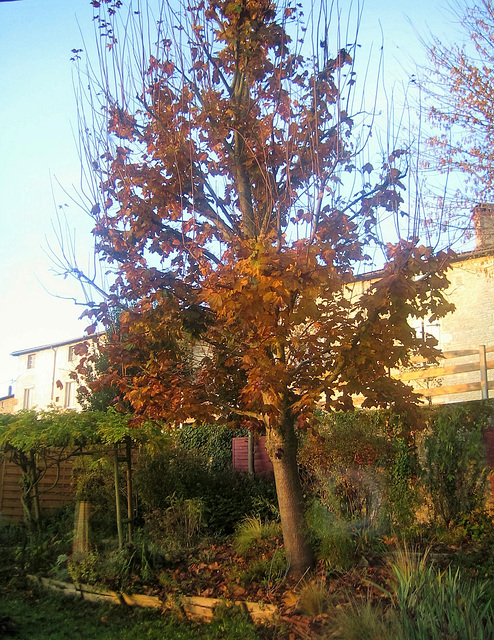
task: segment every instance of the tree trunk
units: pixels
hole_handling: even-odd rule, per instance
[[[36,455],[34,451],[30,451],[30,460],[31,472],[32,502],[34,519],[37,526],[38,526],[40,521],[41,515],[41,511],[39,493],[39,481],[40,479],[37,467]]]
[[[308,538],[304,512],[304,503],[297,462],[297,443],[294,426],[293,418],[285,416],[283,422],[276,428],[269,428],[267,432],[266,447],[274,468],[275,482],[279,505],[285,550],[289,564],[289,576],[295,579],[299,579],[311,569],[314,561],[313,552],[309,543]]]

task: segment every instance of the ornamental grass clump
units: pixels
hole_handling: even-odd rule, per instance
[[[405,548],[396,555],[390,564],[392,579],[390,583],[391,594],[398,610],[402,633],[402,637],[408,640],[482,640],[494,637],[494,605],[486,582],[468,581],[459,569],[454,570],[450,567],[443,571],[430,562],[427,553],[419,554]]]
[[[281,537],[281,528],[279,523],[274,521],[262,521],[260,516],[247,516],[240,524],[237,529],[235,536],[235,547],[238,553],[243,554],[264,541],[275,539]]]
[[[146,527],[153,541],[157,544],[170,549],[190,548],[198,542],[204,530],[203,507],[201,500],[194,498],[181,499],[173,495],[170,499],[171,505],[166,509],[157,509],[146,515]]]
[[[442,571],[430,561],[428,552],[422,553],[409,548],[405,548],[396,552],[389,563],[391,575],[387,589],[373,585],[389,596],[391,603],[387,609],[381,602],[378,606],[369,599],[362,603],[353,603],[336,616],[334,625],[339,637],[345,640],[439,640],[487,640],[494,637],[494,607],[492,597],[492,586],[485,582],[467,580],[465,575],[450,567]]]
[[[323,580],[317,579],[319,580],[311,580],[304,585],[300,591],[299,598],[297,605],[297,609],[306,616],[311,617],[315,617],[326,612],[329,605],[329,596],[326,584]]]

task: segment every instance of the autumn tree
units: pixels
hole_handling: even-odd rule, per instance
[[[454,5],[454,15],[461,23],[463,33],[467,40],[465,44],[446,44],[436,37],[427,45],[433,65],[433,73],[429,73],[425,87],[429,94],[431,104],[430,113],[431,119],[440,129],[431,139],[440,167],[444,170],[458,170],[467,176],[475,202],[492,202],[494,196],[494,112],[492,108],[494,91],[494,3],[490,0],[480,0],[473,3],[460,1]]]
[[[122,14],[121,2],[95,1],[100,38],[99,75],[82,76],[81,104],[86,100],[90,110],[80,112],[89,179],[96,188],[91,208],[98,251],[116,273],[108,298],[91,312],[98,321],[125,305],[106,350],[111,364],[101,383],[114,385],[136,415],[173,424],[192,418],[201,421],[241,420],[251,428],[265,430],[277,488],[285,547],[293,576],[301,576],[312,564],[312,551],[305,535],[303,498],[298,474],[296,429],[304,427],[315,408],[349,409],[356,394],[365,396],[364,406],[394,405],[401,409],[417,401],[410,389],[389,376],[390,369],[408,364],[411,354],[436,357],[433,338],[417,336],[406,319],[441,314],[448,308],[440,291],[445,285],[446,256],[420,246],[414,237],[383,246],[387,255],[380,271],[356,292],[356,274],[368,261],[367,248],[379,246],[381,211],[387,216],[407,215],[400,210],[403,151],[390,152],[376,170],[364,154],[373,117],[351,112],[356,81],[352,46],[330,40],[329,10],[324,6],[312,22],[320,27],[306,32],[299,7],[265,0],[207,0],[184,6],[161,4],[154,37],[146,35],[151,19],[147,5]]]

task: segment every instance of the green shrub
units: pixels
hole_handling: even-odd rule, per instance
[[[481,409],[486,405],[473,403],[472,407],[465,405],[449,405],[433,412],[429,421],[429,430],[424,440],[425,455],[422,465],[422,479],[431,498],[434,517],[441,520],[447,527],[457,524],[473,512],[482,510],[485,504],[485,487],[487,476],[482,430],[488,423],[489,413]]]
[[[257,477],[231,470],[217,471],[211,470],[206,479],[199,497],[203,500],[207,525],[210,532],[222,535],[230,535],[234,532],[239,522],[248,515],[258,515],[263,521],[273,517],[273,513],[277,513],[278,506],[274,481],[271,477]]]
[[[346,523],[337,519],[319,500],[314,500],[309,507],[306,514],[309,531],[313,540],[318,558],[323,561],[329,571],[343,572],[349,570],[356,562],[357,543],[351,527]]]
[[[57,559],[60,555],[70,554],[73,535],[74,511],[72,505],[56,509],[42,517],[37,528],[32,529],[23,527],[16,528],[18,535],[13,553],[16,564],[29,572],[37,572],[50,573],[56,565]]]
[[[100,570],[101,558],[99,554],[95,551],[92,551],[76,557],[69,558],[67,564],[68,571],[72,581],[93,584],[99,581],[101,574]]]
[[[173,500],[199,499],[203,507],[203,521],[208,533],[215,535],[228,535],[233,533],[238,523],[247,515],[257,514],[263,519],[272,518],[277,509],[276,494],[273,479],[253,477],[227,469],[213,469],[205,465],[200,457],[191,452],[175,448],[152,455],[145,455],[140,458],[135,474],[135,485],[145,511],[149,513],[158,509],[165,511],[172,505]]]
[[[410,430],[402,416],[388,411],[357,411],[319,415],[315,420],[312,435],[303,439],[300,454],[305,489],[307,493],[319,499],[335,516],[360,528],[391,526],[400,528],[409,527],[413,519],[417,496],[415,487],[416,467],[416,454]]]
[[[194,545],[198,540],[203,528],[203,507],[201,502],[198,498],[182,499],[172,497],[170,506],[165,510],[157,509],[145,515],[146,528],[154,542],[164,548],[173,550],[183,548],[188,548]]]
[[[70,556],[67,560],[67,567],[70,577],[74,581],[92,584],[101,584],[116,589],[132,589],[137,583],[145,584],[154,579],[156,575],[166,563],[166,555],[162,549],[156,546],[148,539],[137,534],[134,537],[136,543],[130,543],[120,548],[102,552],[94,549],[87,553]]]

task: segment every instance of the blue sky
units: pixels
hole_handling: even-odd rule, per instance
[[[83,309],[68,300],[62,300],[49,294],[79,297],[77,284],[53,276],[50,259],[45,254],[47,239],[53,243],[54,237],[51,226],[56,214],[52,190],[53,183],[58,205],[70,201],[56,185],[58,180],[69,193],[78,185],[80,172],[74,132],[77,128],[76,109],[72,85],[71,49],[84,48],[81,30],[89,44],[93,36],[93,10],[88,0],[19,0],[14,2],[0,2],[0,232],[0,396],[6,394],[8,386],[16,376],[16,361],[8,354],[16,350],[82,335],[86,322],[77,319]],[[412,70],[413,62],[425,61],[425,55],[415,32],[423,34],[429,29],[435,33],[454,34],[454,27],[448,20],[445,0],[418,0],[414,3],[384,0],[367,0],[361,32],[364,52],[369,50],[372,42],[379,48],[381,26],[385,37],[387,85],[406,77],[402,64]],[[70,226],[76,231],[80,254],[85,255],[91,247],[90,222],[74,205],[68,208]],[[342,8],[351,3],[341,0]]]

